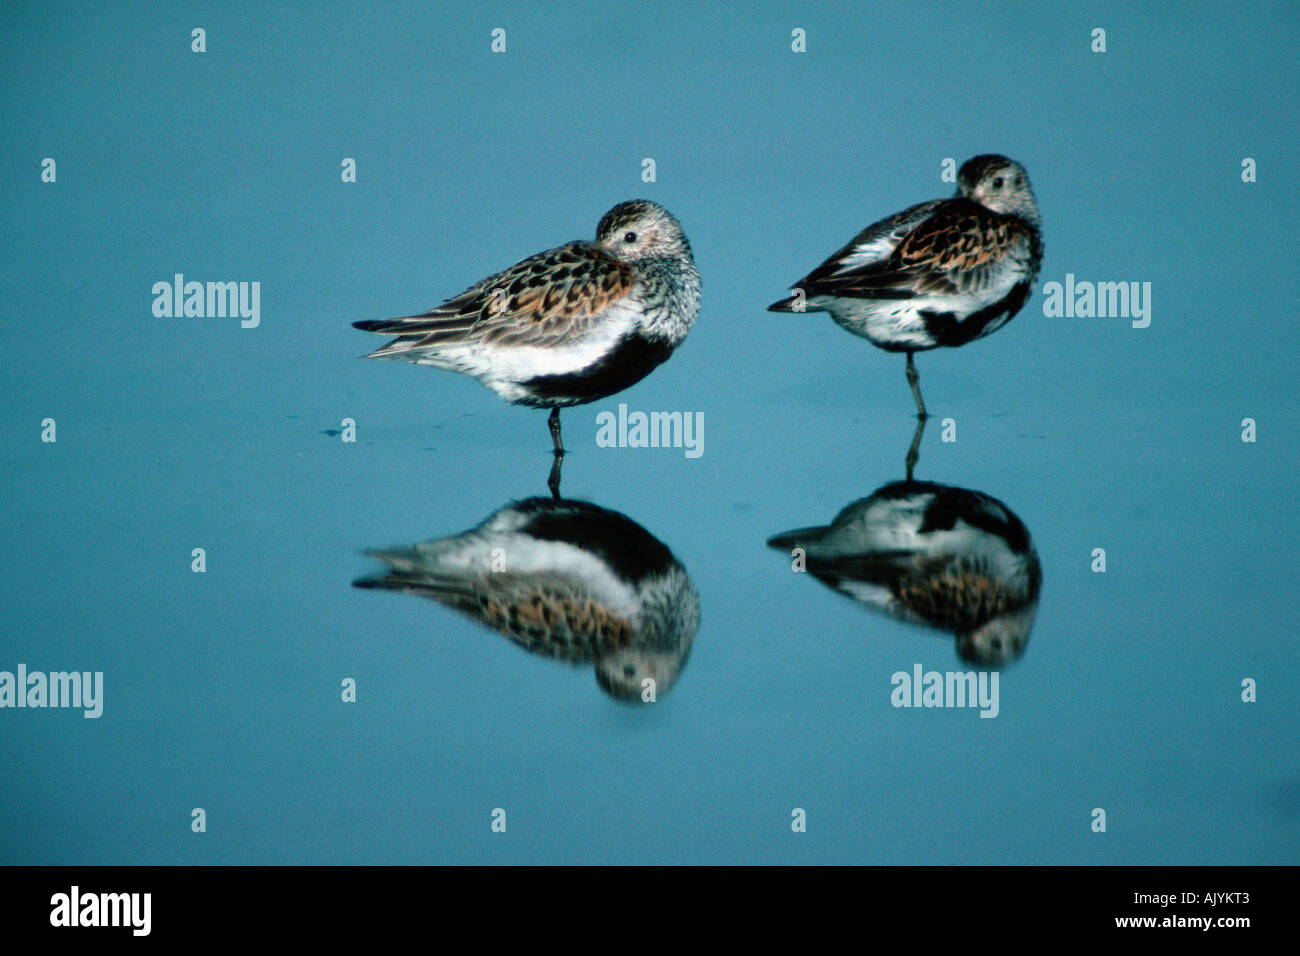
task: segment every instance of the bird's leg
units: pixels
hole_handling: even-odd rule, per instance
[[[919,460],[919,450],[921,439],[927,423],[927,417],[918,415],[918,424],[905,460],[906,480],[910,483],[913,479],[913,470]]]
[[[561,501],[560,489],[563,455],[558,453],[554,456],[548,480],[548,487],[555,501]]]
[[[562,444],[561,435],[561,428],[559,414],[559,406],[553,408],[548,420],[548,424],[553,442],[555,455],[562,457],[565,452]]]
[[[919,374],[915,366],[912,351],[908,351],[906,372],[908,381],[912,390],[918,411],[918,417],[922,422],[929,417],[925,408],[919,387]]]
[[[553,408],[548,420],[549,427],[553,441],[554,449],[554,455],[548,483],[553,499],[557,501],[561,500],[560,489],[562,463],[565,453],[561,438],[561,429],[559,415],[559,406]]]

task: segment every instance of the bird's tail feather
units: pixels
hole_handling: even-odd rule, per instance
[[[808,304],[805,297],[797,296],[791,296],[767,306],[768,311],[790,313],[813,312],[825,311],[819,307]],[[802,302],[802,308],[795,307]]]
[[[464,343],[474,324],[474,317],[433,318],[427,315],[376,320],[364,320],[353,322],[353,327],[359,330],[398,337],[366,356],[380,358],[398,356],[413,350],[428,351],[437,346]]]
[[[362,589],[387,590],[414,594],[435,600],[439,603],[460,609],[467,610],[477,607],[477,598],[473,587],[462,581],[416,573],[405,573],[395,570],[382,574],[355,580],[352,586]]]
[[[780,550],[788,550],[798,547],[806,547],[810,544],[819,542],[828,532],[829,528],[824,526],[818,526],[793,530],[771,537],[767,542],[767,546]]]

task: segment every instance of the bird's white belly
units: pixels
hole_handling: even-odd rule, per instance
[[[517,385],[538,377],[576,373],[588,368],[609,352],[630,327],[627,323],[608,323],[582,336],[558,341],[550,347],[478,343],[467,343],[441,347],[439,352],[421,359],[421,363],[451,369],[477,378],[507,401],[513,401],[527,394]]]
[[[893,349],[922,349],[934,347],[937,343],[927,327],[924,315],[950,313],[959,321],[1005,297],[1015,284],[1011,282],[975,294],[927,295],[904,299],[855,298],[822,296],[810,299],[808,304],[827,310],[841,327],[880,346]],[[1005,323],[1006,316],[989,323],[982,334],[988,334]]]

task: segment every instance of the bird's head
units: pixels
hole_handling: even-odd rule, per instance
[[[1019,216],[1032,222],[1038,222],[1038,211],[1027,174],[1020,164],[1001,155],[988,154],[974,157],[965,162],[958,173],[958,195],[971,199],[998,213]]]
[[[647,689],[653,686],[656,699],[666,693],[676,681],[684,662],[682,651],[628,647],[619,649],[599,657],[596,663],[596,676],[599,686],[608,694],[616,699],[627,702],[642,702]]]
[[[596,244],[609,255],[621,261],[628,262],[659,257],[680,256],[691,257],[691,248],[678,221],[662,206],[647,200],[631,200],[618,205],[605,214],[597,227]]]
[[[982,667],[1000,667],[1013,662],[1022,656],[1034,622],[1037,606],[1035,601],[1016,611],[998,615],[974,630],[957,633],[957,653],[962,660]]]

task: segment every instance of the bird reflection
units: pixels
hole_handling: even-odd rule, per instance
[[[796,563],[823,583],[858,602],[901,619],[955,633],[958,656],[979,666],[999,666],[1015,661],[1023,654],[1037,609],[1042,576],[1039,560],[1026,527],[1004,503],[980,492],[911,478],[924,425],[921,421],[907,457],[907,480],[891,483],[843,508],[828,526],[804,528],[779,534],[767,541],[770,547],[791,552]]]
[[[583,501],[536,497],[505,505],[467,533],[366,553],[387,565],[386,573],[354,581],[355,587],[415,593],[461,612],[483,626],[503,634],[528,651],[577,665],[594,664],[598,684],[611,696],[623,701],[652,702],[673,686],[683,669],[699,624],[699,597],[684,568],[663,543],[625,516]]]

